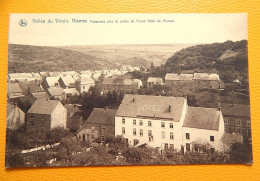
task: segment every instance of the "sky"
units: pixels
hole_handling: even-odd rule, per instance
[[[11,14],[9,26],[9,43],[16,44],[48,46],[84,45],[124,44],[163,44],[186,43],[198,44],[207,43],[224,42],[228,40],[235,41],[239,41],[244,39],[248,39],[247,20],[247,14],[244,13],[240,14]],[[82,20],[87,20],[87,23],[73,23],[71,19]],[[19,26],[20,19],[26,21],[26,26]],[[56,23],[55,19],[64,20],[65,23]],[[35,23],[35,20],[45,20],[45,23]],[[106,23],[96,23],[96,21],[101,21]],[[48,20],[52,20],[52,23],[48,23]],[[148,22],[149,19],[153,21]]]

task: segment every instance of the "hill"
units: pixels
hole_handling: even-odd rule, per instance
[[[221,79],[226,83],[232,82],[233,80],[238,79],[247,86],[248,84],[248,61],[247,40],[243,40],[237,42],[227,41],[223,43],[218,43],[199,45],[189,47],[181,50],[177,52],[166,61],[165,65],[155,69],[153,74],[163,77],[167,73],[171,72],[182,73],[202,72],[217,73],[219,74]]]
[[[101,69],[105,67],[110,68],[114,68],[118,66],[118,65],[112,63],[100,58],[82,53],[77,51],[56,47],[38,46],[25,45],[9,44],[8,71],[11,72],[29,72],[52,71],[57,71],[76,70],[80,71],[81,70],[97,70]]]

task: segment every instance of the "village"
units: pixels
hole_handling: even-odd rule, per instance
[[[196,97],[192,97],[189,93],[198,91],[225,92],[225,85],[218,74],[205,72],[201,73],[168,73],[163,77],[147,77],[137,78],[133,76],[141,72],[145,75],[149,75],[149,70],[143,67],[136,67],[125,65],[119,70],[97,70],[53,72],[23,73],[8,73],[7,108],[7,148],[8,146],[8,138],[18,133],[22,142],[26,140],[26,144],[16,150],[16,155],[22,156],[25,161],[22,166],[44,166],[49,165],[54,166],[67,165],[74,161],[67,157],[84,157],[84,152],[91,153],[100,146],[113,156],[112,162],[105,164],[119,165],[128,160],[128,164],[138,164],[137,161],[144,158],[133,159],[136,155],[127,150],[128,156],[119,151],[121,147],[146,149],[152,150],[156,158],[169,153],[183,155],[189,153],[213,155],[217,153],[221,155],[230,151],[232,144],[247,142],[251,145],[251,126],[249,105],[243,104],[222,102],[218,96],[217,101],[202,105],[194,104]],[[57,148],[63,144],[64,138],[68,138],[66,143],[74,148],[66,155],[67,162],[62,164],[57,157],[62,157]],[[36,164],[29,155],[35,155],[49,152],[52,150],[48,159]],[[95,160],[93,162],[75,163],[75,165],[103,165]],[[225,154],[220,162],[228,158]],[[174,160],[174,164],[184,163]],[[115,149],[116,142],[120,147]]]

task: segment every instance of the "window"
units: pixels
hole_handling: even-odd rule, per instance
[[[237,120],[236,124],[237,122],[237,125],[239,125],[241,124],[240,120]]]
[[[170,139],[173,140],[174,139],[174,135],[173,132],[170,132]]]
[[[228,124],[228,120],[224,120],[224,123],[227,124]]]
[[[173,123],[168,124],[171,125],[168,127],[173,128]]]
[[[188,143],[186,143],[186,151],[190,151],[190,144]]]
[[[150,130],[148,130],[148,135],[149,137],[152,136],[152,131]]]
[[[152,122],[150,121],[148,121],[148,126],[151,127],[152,126]]]
[[[33,115],[30,116],[33,120],[34,116]]]
[[[251,127],[251,122],[249,121],[247,121],[247,126],[250,127]]]
[[[105,134],[106,133],[106,129],[104,128],[102,128],[102,134]]]
[[[190,138],[190,134],[188,133],[186,133],[186,139],[189,140]]]
[[[122,118],[122,124],[125,124],[125,118]]]
[[[85,140],[85,134],[83,134],[83,140]]]
[[[165,123],[163,122],[161,122],[161,127],[164,128],[165,128]]]
[[[30,121],[30,126],[34,126],[34,121]]]
[[[194,144],[194,151],[197,152],[198,152],[198,145],[196,144]]]
[[[139,122],[139,125],[143,125],[143,121],[141,119]]]
[[[210,141],[213,142],[214,142],[214,136],[210,136]]]
[[[125,134],[125,127],[122,127],[122,134]]]
[[[133,119],[133,125],[136,125],[136,121],[137,120]]]
[[[104,142],[105,138],[105,136],[101,136],[101,141]]]
[[[94,139],[95,137],[95,135],[93,134],[91,134],[91,138]]]
[[[161,137],[164,138],[165,138],[165,132],[163,130],[161,133]]]
[[[85,89],[85,86],[83,86],[83,89]]]
[[[174,150],[174,144],[170,144],[170,149],[173,150]]]
[[[236,131],[237,134],[240,134],[241,132],[240,128],[237,128]]]
[[[251,138],[251,129],[249,129],[247,130],[248,138]]]
[[[139,140],[135,139],[134,140],[134,146],[138,144],[139,142]]]
[[[136,128],[133,128],[133,135],[136,135]]]
[[[143,136],[143,129],[140,129],[140,136]]]
[[[41,121],[41,127],[44,127],[44,121]]]
[[[168,143],[165,143],[165,150],[168,150]]]

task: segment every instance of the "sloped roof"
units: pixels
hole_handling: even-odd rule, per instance
[[[196,80],[220,80],[219,77],[219,75],[215,73],[194,73],[194,75],[193,79]]]
[[[223,115],[226,116],[233,116],[246,117],[250,117],[250,105],[238,104],[231,104],[221,103],[221,110]]]
[[[43,92],[31,93],[32,96],[36,99],[43,99],[47,100],[49,97],[49,96],[45,91]]]
[[[196,128],[200,129],[215,130],[219,130],[219,124],[221,112],[219,111],[215,108],[211,108],[195,107],[189,107],[188,106],[187,111],[183,125],[183,127]]]
[[[64,92],[62,88],[58,87],[51,87],[47,89],[48,92],[50,96],[59,96],[63,95],[63,91]]]
[[[54,87],[57,82],[58,84],[58,81],[60,77],[58,76],[56,77],[46,77],[45,79],[47,83],[49,86],[50,87]]]
[[[158,96],[144,95],[140,95],[126,94],[123,100],[118,109],[116,116],[129,117],[146,117],[155,118],[170,119],[174,121],[180,121],[181,114],[183,110],[184,103],[186,98],[182,97],[176,97]]]
[[[20,83],[20,86],[23,91],[24,94],[28,94],[30,90],[31,93],[37,93],[43,91],[36,83]]]
[[[56,100],[36,100],[29,110],[28,111],[27,113],[45,114],[51,114],[53,111],[58,105],[59,104],[61,104],[60,101]]]
[[[16,130],[21,126],[22,126],[23,123],[24,125],[25,114],[22,110],[15,105],[13,105],[9,103],[7,103],[7,116],[6,114],[7,128],[8,128],[12,130]]]
[[[79,92],[75,89],[77,88],[67,88],[69,89],[64,89],[64,93],[67,94],[73,94],[71,95],[79,94]]]
[[[19,93],[23,93],[23,91],[20,86],[19,83],[8,83],[7,86],[7,92],[8,94]]]
[[[67,109],[67,113],[69,114],[77,112],[79,112],[79,108],[75,105],[70,104],[66,104],[63,106]]]
[[[137,79],[135,79],[125,78],[119,75],[115,75],[111,76],[105,79],[102,83],[102,84],[107,85],[130,85],[137,84],[141,82],[141,80]]]
[[[165,77],[165,80],[178,80],[183,81],[192,80],[193,78],[193,74],[179,74],[167,73]]]
[[[115,109],[96,108],[94,108],[87,120],[86,122],[89,123],[87,122],[97,123],[106,124],[115,125],[115,115],[117,110]]]
[[[89,75],[83,74],[79,80],[80,84],[94,84],[95,82],[94,81]]]
[[[162,82],[162,78],[158,77],[149,77],[147,81],[147,82],[151,82],[158,83]]]
[[[71,75],[67,75],[67,76],[60,77],[60,80],[64,83],[66,87],[73,86],[75,85],[75,81],[72,77]]]

